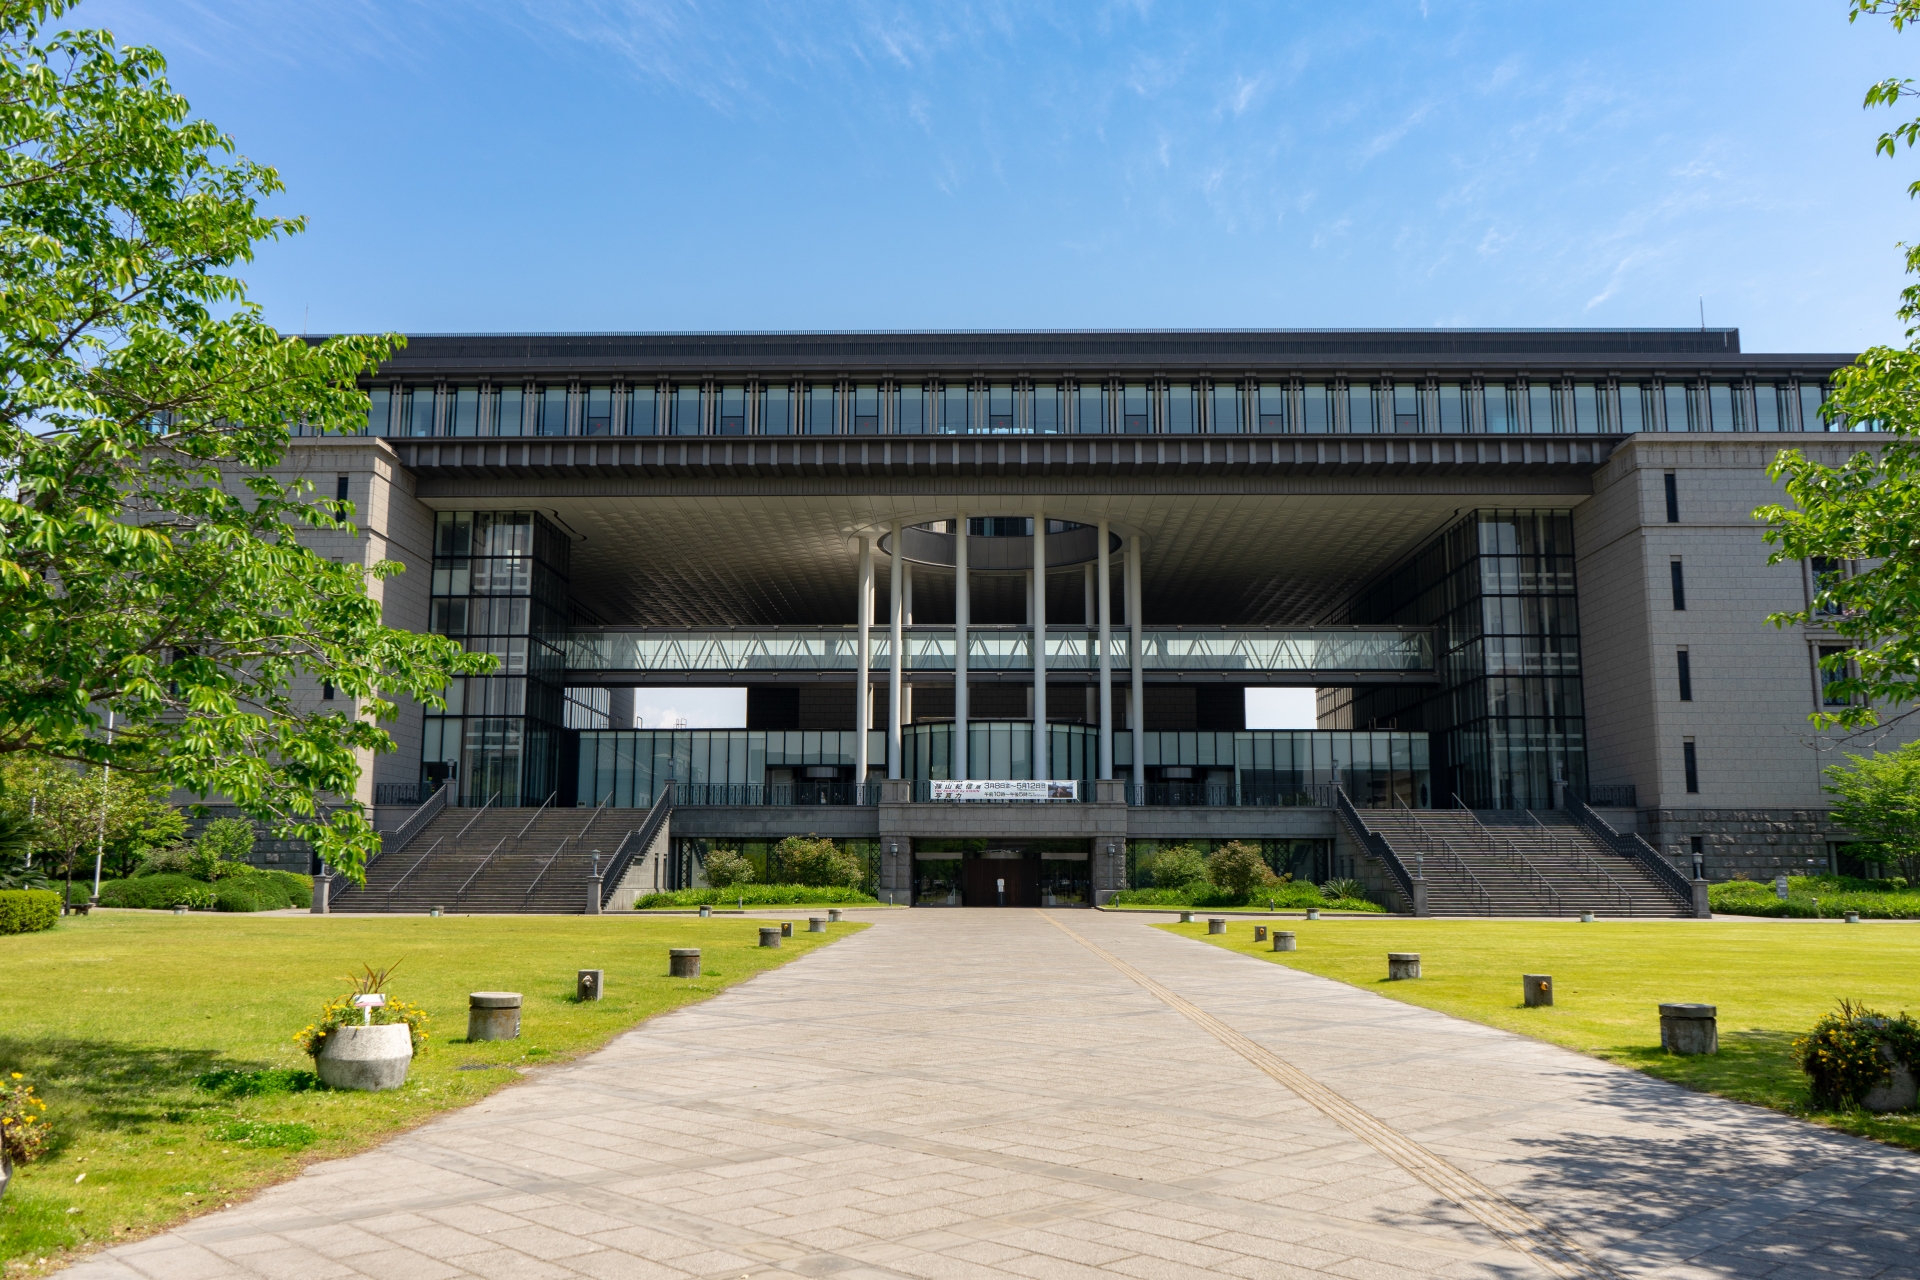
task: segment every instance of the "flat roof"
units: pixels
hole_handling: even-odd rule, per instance
[[[674,333],[415,334],[383,371],[397,377],[482,375],[491,372],[593,374],[712,372],[865,372],[880,376],[923,372],[1108,374],[1311,372],[1365,374],[1415,370],[1434,373],[1543,369],[1583,372],[1683,370],[1774,372],[1828,370],[1851,361],[1852,353],[1759,354],[1742,352],[1738,329],[1429,329],[1012,330]]]

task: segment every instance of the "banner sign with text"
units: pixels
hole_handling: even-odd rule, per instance
[[[1078,799],[1078,780],[967,780],[953,781],[933,780],[931,784],[933,801],[1039,801],[1060,800],[1073,801]]]

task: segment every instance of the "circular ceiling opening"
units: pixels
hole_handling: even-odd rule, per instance
[[[1022,572],[1033,568],[1033,518],[1020,516],[980,516],[967,519],[969,573]],[[1098,559],[1098,527],[1048,518],[1045,539],[1047,568],[1051,570],[1081,565]],[[908,562],[947,568],[955,567],[956,520],[948,519],[906,527],[902,530],[901,555]],[[1123,548],[1122,538],[1109,533],[1109,553],[1114,556]],[[882,553],[893,555],[891,533],[878,539]]]

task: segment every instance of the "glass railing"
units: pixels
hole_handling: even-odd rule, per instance
[[[1143,672],[1426,672],[1434,670],[1433,634],[1424,628],[1339,627],[1333,628],[1148,628],[1142,632]],[[858,664],[855,628],[770,627],[746,629],[613,629],[572,631],[567,638],[568,664],[571,671],[703,673],[853,672]],[[968,670],[982,672],[1031,670],[1033,637],[1030,628],[995,626],[968,629]],[[1049,671],[1098,670],[1098,631],[1080,625],[1047,628],[1046,647]],[[904,630],[905,668],[912,671],[953,671],[956,638],[951,627],[917,627]],[[891,635],[885,627],[870,631],[869,670],[885,670],[891,667]],[[1118,627],[1111,632],[1111,669],[1131,671],[1131,635]]]

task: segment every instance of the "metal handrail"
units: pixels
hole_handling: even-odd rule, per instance
[[[1545,834],[1553,851],[1560,852],[1563,844],[1565,854],[1573,858],[1575,866],[1591,879],[1597,877],[1605,881],[1602,889],[1611,888],[1618,904],[1629,917],[1635,914],[1633,899],[1627,889],[1609,874],[1588,851],[1580,847],[1569,838],[1558,834],[1530,809],[1525,809],[1526,813]]]
[[[494,802],[498,800],[502,792],[497,789],[493,795],[486,801],[454,838],[456,846],[471,828]]]
[[[1416,831],[1427,844],[1426,852],[1439,860],[1444,869],[1464,876],[1486,914],[1490,915],[1494,912],[1491,895],[1469,866],[1451,847],[1444,837],[1437,837],[1421,823],[1414,808],[1400,801],[1398,794],[1394,793],[1391,798],[1406,810]]]
[[[381,850],[368,865],[389,853],[396,853],[404,849],[447,804],[450,788],[443,786],[437,790],[423,802],[394,830],[390,848],[387,838],[383,837]]]
[[[522,840],[541,815],[557,796],[557,789],[547,797],[515,838],[516,845]]]
[[[530,901],[532,894],[549,869],[562,853],[569,838],[563,837],[556,849],[529,884],[523,896],[522,910]],[[578,834],[571,838],[576,843],[576,849],[590,827],[610,802],[613,794],[610,790],[605,800],[597,806],[587,822]]]
[[[1350,799],[1338,784],[1333,784],[1330,789],[1336,810],[1349,829],[1366,849],[1382,862],[1402,890],[1410,907],[1415,905],[1414,879],[1397,854],[1381,836],[1367,827]]]
[[[1546,878],[1517,848],[1511,840],[1494,836],[1479,818],[1477,813],[1465,804],[1456,792],[1452,796],[1457,805],[1466,811],[1493,851],[1497,852],[1497,842],[1505,844],[1509,862],[1525,870],[1545,893],[1550,914],[1562,914],[1565,909],[1557,892]]]
[[[1577,795],[1568,793],[1568,810],[1576,819],[1616,854],[1637,863],[1652,876],[1657,884],[1674,898],[1676,903],[1689,911],[1693,910],[1693,886],[1671,864],[1638,835],[1620,833],[1602,819]]]
[[[385,893],[388,898],[425,862],[444,840],[443,838],[436,841]]]
[[[494,847],[469,876],[456,893],[455,897],[456,901],[462,898],[473,882],[486,868],[500,849],[507,842],[508,837],[503,835]]]
[[[629,833],[616,850],[602,881],[602,907],[607,903],[623,878],[636,849],[643,854],[672,812],[676,782],[669,778],[640,828]]]

